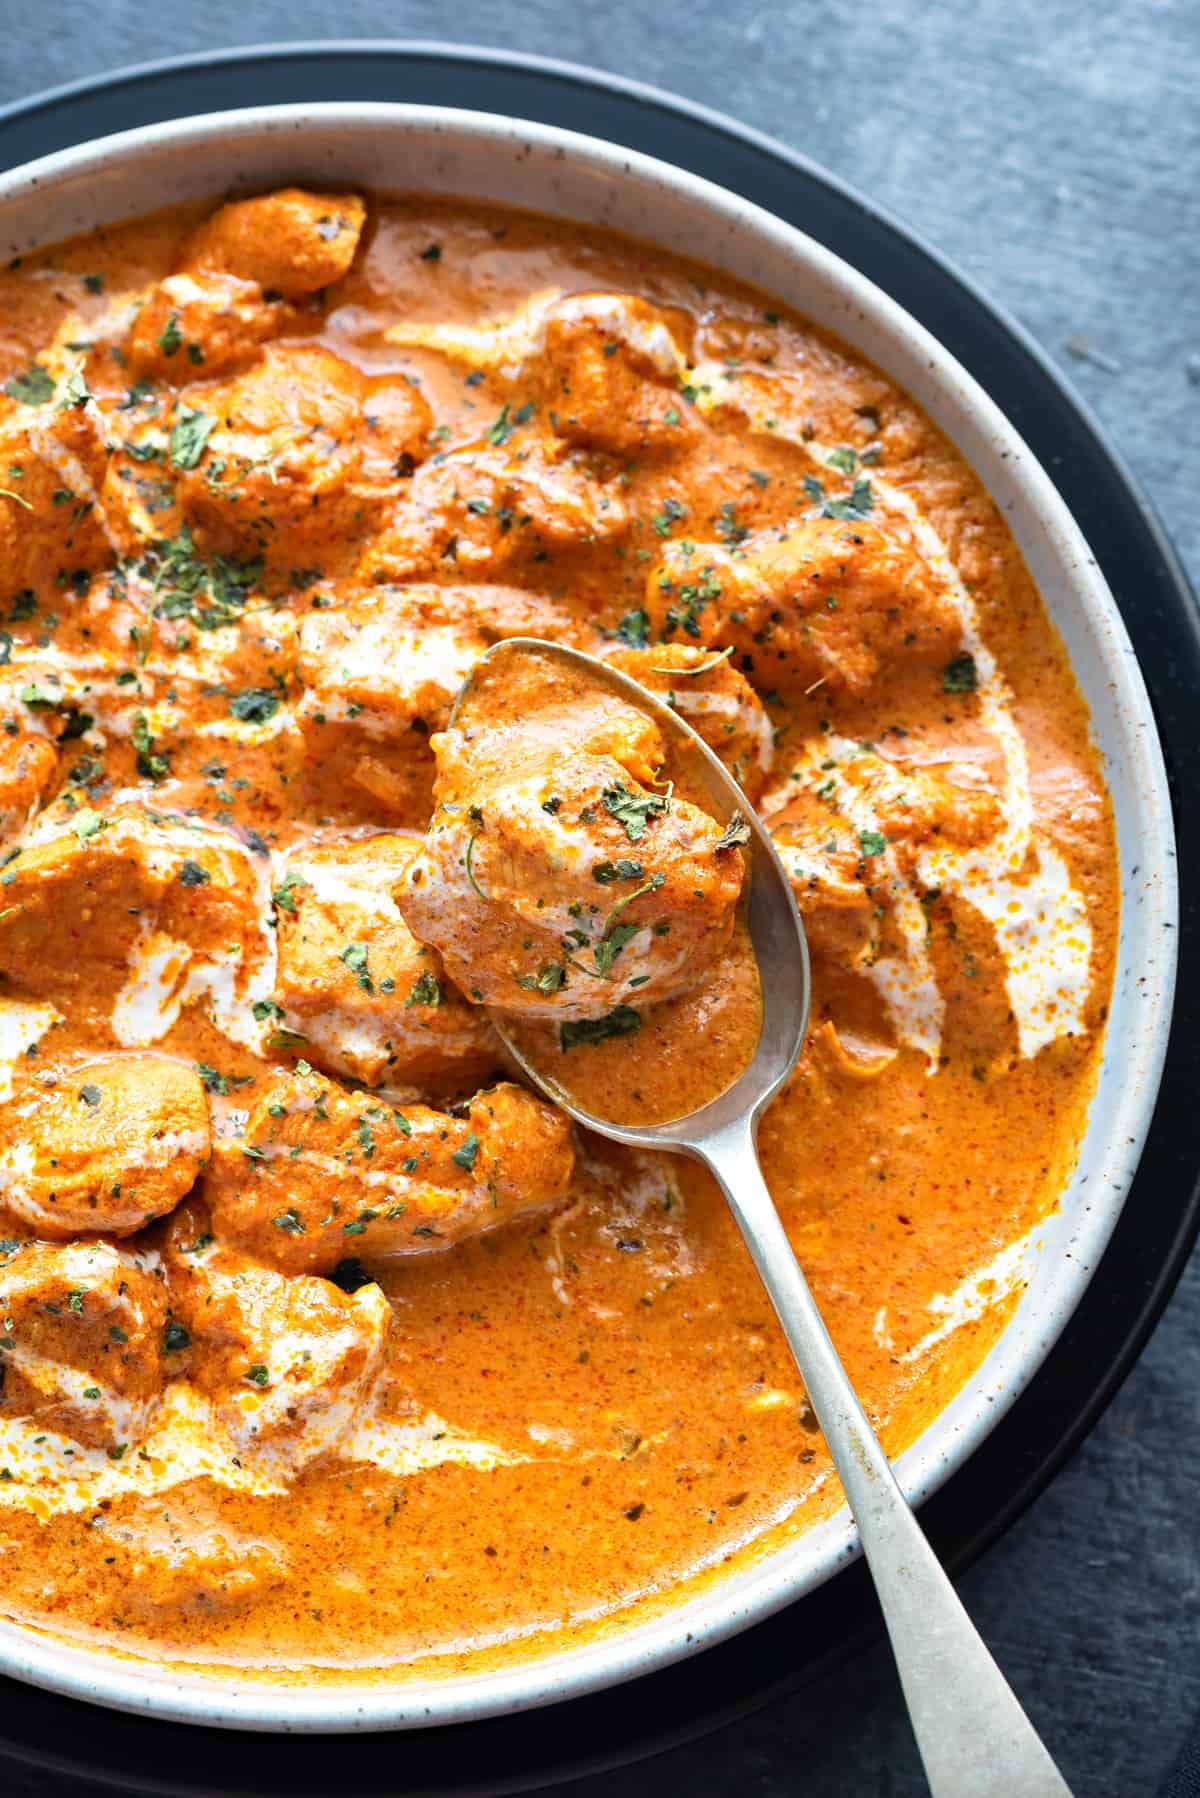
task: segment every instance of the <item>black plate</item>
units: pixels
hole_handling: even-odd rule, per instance
[[[7,167],[110,132],[182,115],[267,103],[325,100],[402,100],[470,107],[572,128],[661,157],[740,193],[806,231],[872,278],[932,331],[997,399],[1052,476],[1087,537],[1116,596],[1148,682],[1162,735],[1176,814],[1184,904],[1178,999],[1162,1090],[1133,1194],[1080,1307],[1040,1373],[968,1464],[923,1508],[923,1521],[943,1561],[958,1574],[1019,1516],[1090,1430],[1137,1358],[1176,1283],[1200,1224],[1200,1187],[1192,1148],[1200,1075],[1200,731],[1200,614],[1170,543],[1118,457],[1030,338],[922,242],[830,175],[745,126],[657,91],[548,60],[432,44],[348,43],[259,48],[156,64],[64,88],[0,112],[0,166]],[[95,1710],[15,1683],[0,1681],[0,1767],[89,1776],[95,1790],[184,1794],[511,1792],[624,1763],[723,1724],[778,1695],[811,1686],[879,1632],[878,1614],[864,1570],[856,1564],[790,1612],[686,1663],[613,1691],[519,1718],[407,1735],[294,1741],[184,1728]]]

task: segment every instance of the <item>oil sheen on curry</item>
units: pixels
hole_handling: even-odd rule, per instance
[[[813,1022],[804,1056],[761,1131],[766,1177],[858,1391],[893,1453],[915,1438],[978,1364],[1013,1308],[1023,1239],[1057,1202],[1082,1135],[1111,983],[1118,900],[1112,819],[1081,697],[1012,538],[978,479],[912,401],[874,368],[759,293],[632,241],[489,205],[292,190],[165,213],[41,252],[0,270],[0,1554],[4,1615],[139,1656],[261,1673],[455,1673],[587,1638],[675,1601],[727,1567],[780,1545],[838,1503],[838,1488],[791,1361],[724,1204],[699,1168],[592,1138],[516,1079],[488,1017],[498,1007],[552,1044],[568,1085],[643,1118],[690,1109],[757,1032],[758,986],[738,936],[744,852],[671,761],[652,714],[584,684],[485,673],[450,722],[453,698],[489,647],[517,634],[586,649],[668,702],[723,760],[772,832],[804,916],[813,958]]]

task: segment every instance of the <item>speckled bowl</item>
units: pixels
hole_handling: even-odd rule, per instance
[[[982,389],[913,319],[836,256],[752,204],[665,163],[549,127],[463,111],[383,104],[270,106],[155,125],[55,155],[0,178],[0,255],[5,256],[178,200],[289,181],[472,195],[611,226],[727,270],[782,298],[865,353],[918,400],[978,471],[1008,520],[1064,641],[1089,705],[1114,802],[1123,880],[1119,957],[1103,1067],[1079,1161],[1059,1209],[1041,1225],[1023,1255],[1024,1291],[1006,1330],[979,1370],[897,1464],[909,1498],[919,1503],[968,1457],[1036,1371],[1078,1303],[1125,1200],[1151,1117],[1164,1057],[1174,984],[1177,898],[1172,821],[1163,762],[1145,688],[1121,619],[1088,547],[1043,469]],[[396,1678],[371,1685],[220,1679],[88,1649],[13,1625],[0,1625],[0,1671],[79,1698],[183,1721],[267,1730],[352,1731],[465,1721],[534,1707],[638,1676],[731,1635],[818,1586],[857,1548],[845,1510],[754,1565],[714,1580],[698,1597],[583,1646],[563,1645],[508,1670],[441,1680]]]

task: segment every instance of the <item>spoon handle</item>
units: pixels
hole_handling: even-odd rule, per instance
[[[933,1798],[1071,1798],[1068,1788],[963,1607],[903,1495],[841,1363],[780,1220],[759,1166],[752,1121],[742,1120],[695,1146],[724,1192],[788,1340],[853,1513],[884,1616],[915,1735]]]

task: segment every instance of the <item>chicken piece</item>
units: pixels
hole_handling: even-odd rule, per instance
[[[529,363],[537,404],[545,410],[555,434],[580,447],[625,457],[656,449],[679,449],[696,430],[692,410],[681,403],[680,389],[693,322],[680,310],[669,311],[633,294],[584,293],[568,296],[552,304],[545,314],[541,350]]]
[[[771,818],[771,835],[792,885],[811,951],[850,969],[868,964],[878,952],[879,926],[885,895],[884,873],[877,862],[864,860],[854,830],[819,796],[805,791],[792,798],[783,810]],[[878,892],[873,891],[875,875],[882,880]]]
[[[383,341],[398,347],[432,352],[474,373],[498,375],[507,382],[529,374],[529,363],[541,345],[546,314],[551,306],[563,297],[559,288],[549,287],[535,290],[510,312],[473,322],[454,319],[428,321],[406,316],[384,329]]]
[[[251,733],[257,724],[276,722],[279,729],[286,721],[283,713],[265,702],[273,697],[281,706],[295,699],[299,625],[292,610],[253,602],[243,613],[224,622],[221,612],[200,599],[196,607],[206,622],[197,630],[193,613],[168,606],[166,615],[155,617],[154,640],[155,655],[168,665],[170,682],[175,688],[199,687],[203,698],[217,693],[225,695],[224,715],[207,720],[209,735],[237,738]],[[265,697],[246,719],[238,716],[250,702],[231,705],[231,701],[247,693]],[[270,714],[257,719],[252,715],[256,709]],[[184,720],[185,731],[192,721]]]
[[[350,806],[376,822],[381,816],[406,825],[422,826],[431,810],[434,768],[429,733],[444,724],[455,692],[488,643],[463,607],[455,603],[456,590],[420,587],[405,589],[356,589],[345,604],[307,614],[300,628],[298,671],[305,688],[296,713],[303,740],[307,774],[317,808],[325,812]]]
[[[247,1533],[223,1516],[218,1491],[195,1482],[187,1491],[186,1506],[178,1503],[178,1491],[121,1505],[116,1513],[97,1511],[91,1522],[103,1547],[106,1562],[113,1562],[123,1582],[123,1608],[153,1619],[186,1614],[210,1616],[225,1615],[283,1583],[292,1564],[288,1549],[276,1538]]]
[[[771,812],[770,829],[793,886],[812,948],[846,966],[863,966],[878,953],[882,921],[888,913],[890,874],[879,858],[889,847],[901,873],[913,876],[920,851],[942,843],[963,849],[985,841],[1001,827],[1002,815],[998,800],[987,790],[958,787],[932,769],[893,762],[848,743],[829,740],[810,758],[806,777],[822,784],[788,793],[781,807]]]
[[[729,939],[744,871],[740,855],[721,846],[722,827],[690,802],[654,788],[666,750],[651,719],[551,658],[519,657],[489,662],[476,678],[452,728],[434,739],[438,803],[420,855],[412,862],[395,897],[415,936],[439,949],[451,978],[472,998],[516,1014],[599,1017],[636,994],[643,1003],[665,998],[700,979]]]
[[[277,297],[267,300],[258,283],[228,273],[214,272],[170,275],[150,288],[131,329],[125,350],[127,367],[134,378],[168,382],[176,387],[196,378],[196,369],[203,368],[205,379],[225,373],[251,359],[266,341],[298,330],[309,319],[305,309]]]
[[[79,1243],[7,1242],[0,1247],[0,1414],[25,1418],[91,1447],[106,1447],[113,1453],[142,1436],[162,1391],[166,1293],[156,1255],[129,1253],[99,1239]]]
[[[217,1221],[215,1237],[204,1206],[192,1201],[173,1216],[164,1245],[172,1308],[190,1339],[189,1377],[211,1400],[240,1452],[292,1476],[321,1455],[333,1453],[367,1404],[384,1364],[392,1313],[378,1285],[366,1284],[349,1296],[327,1280],[281,1272],[250,1258],[226,1240]]]
[[[751,803],[757,799],[771,770],[774,757],[774,729],[759,696],[726,656],[690,645],[671,643],[654,648],[617,650],[608,656],[611,663],[663,699],[700,735],[742,787]]]
[[[278,570],[327,566],[330,557],[368,533],[373,518],[402,471],[407,472],[426,451],[431,418],[427,402],[411,384],[386,377],[372,378],[317,344],[268,344],[250,370],[226,382],[188,388],[180,398],[180,415],[196,413],[216,422],[193,466],[179,473],[176,496],[202,548],[228,556],[261,559]]]
[[[513,567],[574,546],[618,539],[628,527],[628,514],[615,484],[602,482],[555,440],[513,425],[513,435],[497,434],[491,441],[456,450],[419,468],[380,540],[370,545],[359,565],[359,575],[368,580],[410,580],[451,568],[470,579],[489,580]]]
[[[109,1007],[116,989],[125,989],[112,1022],[119,1039],[131,1048],[157,1039],[143,1033],[201,964],[218,971],[240,994],[264,954],[260,873],[238,839],[216,830],[204,830],[138,811],[117,811],[105,816],[85,806],[64,820],[63,833],[21,848],[0,877],[0,970],[16,989],[35,994],[88,991]]]
[[[59,754],[54,744],[47,736],[17,727],[14,732],[0,734],[0,845],[5,847],[28,827],[56,781],[59,767]]]
[[[366,216],[364,200],[353,194],[319,194],[291,187],[251,199],[231,202],[219,208],[186,241],[179,262],[183,272],[224,272],[258,284],[267,293],[276,292],[288,298],[310,295],[333,284],[348,272],[356,252]]]
[[[351,1092],[300,1063],[294,1072],[279,1072],[262,1088],[240,1137],[218,1145],[205,1185],[218,1230],[258,1259],[287,1271],[330,1270],[348,1256],[372,1260],[449,1248],[459,1240],[560,1204],[569,1189],[574,1162],[570,1124],[563,1114],[516,1085],[502,1084],[478,1093],[460,1115],[413,1104],[397,1110],[369,1094]]]
[[[418,584],[397,588],[352,586],[339,590],[339,604],[310,612],[300,626],[298,669],[305,690],[295,714],[304,739],[306,770],[317,811],[328,813],[359,801],[364,817],[378,823],[381,814],[392,820],[423,829],[432,808],[434,763],[428,735],[444,726],[459,686],[486,648],[502,637],[525,634],[566,638],[585,635],[555,603],[521,589],[494,585],[440,586]]]
[[[110,517],[101,499],[109,455],[94,407],[37,405],[24,406],[0,423],[0,600],[24,590],[56,591],[59,580],[73,579],[112,561],[115,552],[128,548],[117,519]]]
[[[757,687],[793,692],[821,683],[859,695],[871,687],[881,671],[900,662],[944,666],[961,647],[961,623],[952,602],[915,549],[868,522],[809,518],[752,539],[735,552],[721,545],[672,542],[648,578],[645,603],[655,631],[667,640],[677,636],[710,646],[731,646]]]
[[[452,701],[467,674],[491,642],[462,598],[463,589],[423,586],[357,589],[345,604],[308,613],[300,626],[298,668],[305,690],[297,714],[302,727],[353,723],[360,738],[401,740],[416,729],[426,751],[428,734],[444,727]]]
[[[125,1237],[174,1207],[192,1186],[211,1149],[210,1122],[203,1084],[193,1069],[166,1056],[120,1055],[75,1066],[52,1087],[0,1112],[0,1203],[41,1237],[57,1241],[85,1231]]]
[[[933,845],[949,845],[960,849],[974,847],[992,838],[1004,823],[1000,803],[992,791],[979,787],[966,788],[953,782],[931,767],[893,761],[868,753],[853,752],[849,760],[839,762],[841,774],[850,787],[871,805],[876,826],[897,848],[901,865],[911,870],[918,850]]]
[[[300,624],[298,666],[305,691],[297,712],[300,723],[353,724],[363,737],[401,739],[415,726],[425,734],[444,728],[456,692],[480,656],[495,642],[513,635],[572,636],[572,617],[552,602],[518,588],[483,584],[476,586],[413,584],[400,587],[351,587],[340,592],[338,605],[311,611]]]
[[[275,1001],[286,1014],[286,1025],[304,1035],[312,1058],[324,1067],[373,1085],[436,1080],[469,1087],[497,1065],[499,1045],[485,1017],[447,982],[437,953],[415,941],[390,894],[421,845],[418,839],[390,834],[311,845],[290,855],[276,893],[285,892],[287,903],[277,903],[279,955]]]
[[[440,803],[422,852],[410,865],[396,898],[415,935],[439,949],[452,979],[475,1000],[517,1014],[556,1013],[568,1018],[601,1017],[636,995],[643,1004],[665,999],[699,980],[729,939],[743,874],[740,857],[718,848],[722,827],[689,802],[647,790],[614,757],[564,753],[547,759],[543,770],[495,787],[461,789],[470,796]]]

